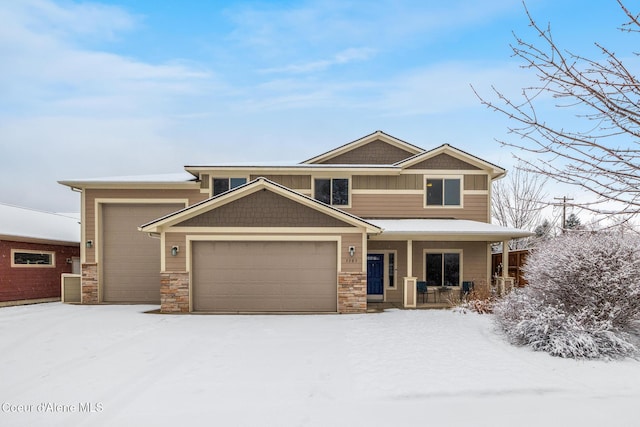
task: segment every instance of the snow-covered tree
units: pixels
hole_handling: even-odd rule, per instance
[[[534,350],[545,351],[555,356],[577,358],[615,358],[639,355],[640,348],[640,240],[635,236],[609,232],[592,233],[586,232],[569,233],[543,242],[532,251],[524,268],[527,287],[515,290],[495,306],[496,319],[510,341],[515,344],[531,346]]]
[[[544,219],[543,222],[534,229],[535,237],[538,240],[545,240],[553,237],[553,226],[548,219]]]
[[[567,218],[565,222],[565,229],[568,230],[579,230],[582,226],[581,220],[580,219],[575,213],[571,213]]]

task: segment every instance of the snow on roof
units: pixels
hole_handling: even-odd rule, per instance
[[[301,164],[261,162],[243,163],[235,163],[214,164],[188,165],[184,167],[187,169],[220,168],[244,168],[248,169],[253,168],[285,168],[308,169],[314,169],[331,168],[335,169],[348,168],[389,168],[400,169],[400,168],[391,164]]]
[[[83,183],[176,183],[192,181],[195,179],[193,175],[185,171],[184,172],[165,174],[143,175],[119,176],[92,178],[78,179],[72,179],[60,181],[62,183],[82,182]]]
[[[523,230],[505,227],[499,225],[468,220],[452,219],[368,219],[367,221],[383,229],[383,234],[405,234],[439,236],[469,236],[485,238],[496,238],[500,240],[507,238],[527,237],[533,235],[533,233]]]
[[[78,219],[70,216],[42,211],[0,203],[0,238],[10,239],[13,238],[43,240],[59,242],[80,243],[80,223]]]

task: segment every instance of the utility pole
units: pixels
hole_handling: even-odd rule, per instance
[[[562,233],[565,233],[566,227],[566,209],[567,201],[571,201],[575,199],[571,198],[568,198],[565,196],[561,197],[563,198],[554,198],[554,200],[562,200],[563,213],[562,216]]]

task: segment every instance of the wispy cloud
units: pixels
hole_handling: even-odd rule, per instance
[[[7,3],[0,7],[0,21],[8,24],[0,27],[0,54],[3,64],[0,68],[0,90],[4,95],[0,101],[0,109],[5,111],[55,114],[76,112],[84,115],[88,108],[95,113],[106,115],[117,115],[129,110],[143,111],[156,108],[160,99],[199,93],[202,83],[211,84],[214,77],[209,70],[175,62],[154,64],[85,46],[86,36],[102,40],[115,37],[123,31],[133,30],[136,19],[121,9],[101,5],[68,3],[64,7],[46,0],[29,0],[24,2]]]
[[[204,95],[223,90],[214,73],[202,65],[177,60],[161,63],[153,63],[107,51],[111,41],[135,31],[139,19],[120,8],[91,3],[57,2],[45,0],[26,0],[18,2],[0,2],[0,55],[2,62],[0,73],[0,174],[1,182],[11,182],[16,174],[29,165],[31,172],[0,194],[3,200],[30,206],[64,210],[76,196],[57,184],[56,180],[70,177],[169,171],[179,157],[180,145],[173,142],[170,129],[174,123],[171,117],[184,111],[191,111],[190,104]]]
[[[428,46],[469,23],[486,18],[513,0],[482,5],[470,0],[457,0],[447,7],[417,0],[360,3],[340,0],[311,0],[297,4],[243,2],[225,10],[225,32],[194,36],[215,45],[208,58],[191,57],[187,47],[184,56],[156,62],[118,52],[118,47],[147,25],[145,19],[121,7],[56,0],[0,1],[0,149],[0,180],[8,182],[28,164],[39,172],[26,175],[3,195],[11,194],[4,200],[36,207],[67,202],[74,194],[54,183],[59,178],[175,171],[182,164],[204,156],[207,160],[234,159],[245,155],[287,158],[308,157],[312,150],[298,157],[294,150],[310,150],[313,139],[326,150],[327,137],[336,138],[337,129],[345,129],[355,138],[354,132],[383,128],[391,117],[416,123],[415,116],[464,109],[475,102],[468,87],[474,75],[498,71],[464,63],[437,64],[429,57]],[[416,58],[396,64],[396,53],[405,50]],[[274,153],[272,142],[284,151]],[[309,136],[309,128],[316,128],[317,135]],[[284,132],[291,145],[282,143]],[[40,188],[37,194],[27,189]]]
[[[293,64],[281,67],[267,68],[258,71],[262,73],[286,73],[299,74],[313,72],[323,71],[335,65],[342,65],[353,62],[367,60],[371,58],[375,55],[375,50],[370,48],[350,48],[339,52],[329,59],[319,60],[303,63]]]
[[[493,84],[499,84],[501,90],[510,96],[519,94],[529,74],[529,83],[533,82],[534,76],[526,71],[519,69],[518,65],[508,62],[498,62],[486,63],[475,61],[450,61],[401,73],[380,87],[378,102],[366,105],[390,115],[418,115],[441,114],[447,112],[479,107],[479,101],[471,89],[470,84],[489,95]]]
[[[294,54],[305,54],[312,52],[337,51],[336,47],[367,46],[377,52],[404,44],[425,43],[438,40],[475,23],[481,23],[507,11],[522,7],[519,3],[512,0],[497,0],[489,2],[479,2],[472,0],[455,0],[437,3],[420,0],[383,0],[367,3],[345,0],[310,0],[297,5],[271,4],[260,6],[242,4],[228,8],[226,14],[236,27],[229,36],[229,40],[263,58],[279,58]]]
[[[118,7],[97,3],[79,3],[67,2],[63,6],[47,0],[23,0],[14,2],[6,2],[0,10],[4,30],[0,29],[0,36],[5,37],[19,26],[23,26],[20,36],[39,34],[42,37],[51,36],[84,42],[90,37],[101,39],[113,39],[123,32],[135,28],[138,18]]]

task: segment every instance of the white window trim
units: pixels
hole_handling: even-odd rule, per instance
[[[386,299],[386,290],[397,290],[398,282],[398,259],[397,250],[388,250],[390,249],[380,250],[372,249],[367,251],[367,255],[374,254],[384,254],[383,269],[384,274],[383,277],[383,287],[385,291],[384,295]],[[394,268],[394,282],[392,287],[389,278],[389,254],[394,254],[394,259],[395,263]]]
[[[423,193],[423,202],[424,208],[431,209],[459,209],[464,208],[464,175],[430,175],[424,174]],[[458,179],[460,182],[460,205],[427,205],[427,180],[430,179]],[[444,202],[444,188],[443,190],[443,204]]]
[[[335,205],[331,203],[328,205],[340,209],[344,208],[347,209],[352,207],[353,192],[352,189],[352,176],[345,176],[323,175],[312,175],[311,190],[311,198],[315,200],[315,179],[327,179],[331,180],[336,179],[348,179],[348,205]]]
[[[398,269],[397,267],[398,263],[398,259],[397,250],[382,250],[377,252],[385,254],[384,263],[384,269],[385,273],[384,280],[385,289],[394,290],[398,290],[397,283]],[[394,283],[392,284],[390,283],[389,278],[390,269],[389,266],[389,254],[394,254]]]
[[[250,182],[250,176],[246,175],[228,175],[224,176],[218,175],[213,175],[211,174],[209,178],[210,182],[209,183],[209,193],[210,197],[214,197],[214,179],[226,179],[228,183],[229,189],[228,191],[232,190],[231,185],[231,179],[243,178],[246,180],[245,184],[249,182]]]
[[[460,255],[459,262],[459,282],[457,286],[442,286],[448,288],[461,288],[463,280],[464,253],[463,249],[444,248],[442,249],[424,249],[422,257],[423,270],[422,275],[423,280],[427,280],[426,267],[427,269],[426,260],[426,255],[429,253],[441,254],[452,253],[456,253]]]
[[[11,249],[11,268],[55,268],[56,266],[55,252],[53,251],[34,250],[22,249]],[[50,264],[15,264],[15,253],[46,254],[50,256],[51,262]]]

